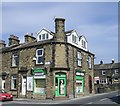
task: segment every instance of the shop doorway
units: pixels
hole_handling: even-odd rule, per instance
[[[63,73],[59,72],[61,73],[56,73],[55,76],[55,96],[66,96],[66,73]]]

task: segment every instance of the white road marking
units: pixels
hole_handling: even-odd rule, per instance
[[[88,102],[90,103],[86,103],[88,104],[92,104],[94,102]]]
[[[102,101],[103,101],[107,99],[108,98],[104,98],[104,99],[99,100]]]

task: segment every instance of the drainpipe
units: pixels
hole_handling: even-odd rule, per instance
[[[75,72],[74,61],[75,63],[74,56],[74,47],[73,50],[73,96],[75,99],[75,88],[74,84],[75,80],[75,75],[74,72],[75,74],[74,70]]]

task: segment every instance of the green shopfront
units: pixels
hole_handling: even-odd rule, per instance
[[[66,96],[66,73],[62,72],[59,72],[55,74],[54,85],[55,83],[55,95],[56,97],[61,96]]]
[[[45,94],[46,80],[46,70],[45,69],[41,69],[38,68],[34,69],[34,75],[33,79],[34,77],[33,84],[34,82],[33,93],[36,94]]]
[[[85,75],[84,71],[78,70],[76,70],[76,94],[83,94],[84,91],[84,87]]]

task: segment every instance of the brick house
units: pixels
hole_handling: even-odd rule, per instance
[[[7,47],[5,46],[5,42],[3,41],[0,42],[1,45],[2,65],[0,70],[2,70],[1,75],[0,73],[1,78],[2,88],[18,97],[35,98],[39,99],[56,98],[73,98],[78,97],[83,95],[87,95],[91,93],[94,93],[94,74],[93,70],[94,58],[94,54],[88,51],[87,47],[87,43],[88,43],[85,37],[86,36],[80,36],[75,30],[65,31],[65,19],[61,18],[56,18],[55,21],[55,32],[50,31],[44,28],[37,33],[36,37],[27,33],[24,37],[25,37],[25,42],[21,44],[19,38],[13,35],[10,35],[9,42],[9,46]]]

